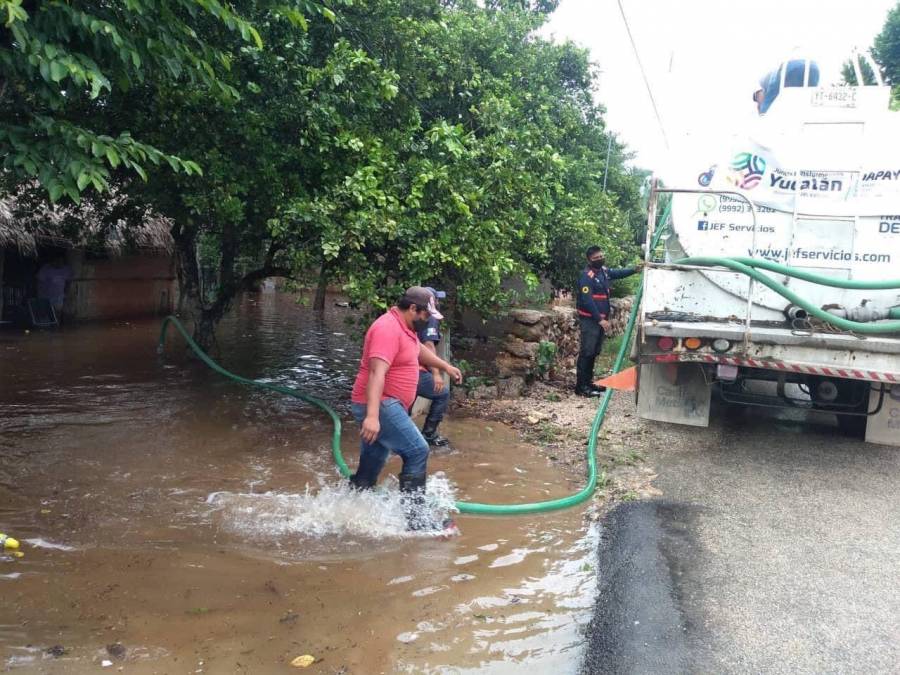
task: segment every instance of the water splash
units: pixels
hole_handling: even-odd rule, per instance
[[[222,529],[254,542],[274,542],[299,536],[304,538],[345,537],[380,539],[387,538],[427,537],[445,533],[439,529],[411,532],[407,528],[407,506],[394,477],[390,477],[374,490],[360,491],[352,489],[346,481],[313,489],[308,484],[302,493],[267,492],[255,493],[213,492],[205,501],[214,509],[215,517]],[[437,524],[455,510],[455,490],[441,471],[428,478],[425,509]]]

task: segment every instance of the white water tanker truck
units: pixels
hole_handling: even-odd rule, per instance
[[[645,278],[632,357],[638,362],[638,410],[642,418],[706,427],[713,391],[730,404],[805,408],[834,413],[840,427],[871,442],[900,446],[900,129],[900,114],[889,110],[890,90],[880,79],[872,86],[818,85],[818,67],[809,59],[785,61],[768,79],[769,88],[757,99],[764,110],[749,133],[735,138],[719,157],[692,160],[683,154],[679,173],[665,176],[673,187],[652,189]],[[855,60],[859,83],[863,81],[859,59]]]

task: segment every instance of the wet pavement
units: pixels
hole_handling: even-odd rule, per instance
[[[159,321],[87,325],[46,332],[0,332],[0,529],[23,540],[24,559],[0,561],[0,668],[26,672],[67,673],[96,672],[105,660],[131,673],[291,672],[290,659],[308,653],[318,659],[308,672],[340,673],[417,672],[573,672],[582,661],[583,625],[589,620],[596,582],[594,552],[597,536],[579,509],[525,518],[456,517],[463,533],[448,540],[405,535],[392,478],[381,493],[356,496],[343,489],[330,455],[328,418],[307,404],[229,382],[188,358],[174,334],[163,359],[155,354]],[[219,360],[233,372],[308,389],[344,412],[359,353],[343,321],[347,311],[330,306],[324,322],[280,294],[249,296],[219,330]],[[449,421],[446,430],[462,451],[430,460],[435,499],[476,498],[480,501],[519,501],[561,496],[577,487],[507,427],[475,420]],[[347,421],[343,445],[349,464],[355,464],[357,429]]]
[[[601,586],[582,670],[586,673],[900,673],[900,490],[900,448],[867,444],[840,433],[831,414],[717,408],[708,430],[644,422],[648,461],[660,475],[654,485],[664,493],[660,499],[622,504],[607,517],[598,561]],[[619,416],[633,411],[629,401],[617,409]]]

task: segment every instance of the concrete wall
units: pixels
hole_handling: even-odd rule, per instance
[[[85,256],[83,251],[71,251],[68,257],[74,276],[66,301],[66,313],[70,319],[79,320],[116,319],[144,316],[155,316],[171,312],[176,298],[176,279],[173,258],[168,255],[143,252],[137,255],[92,259]]]

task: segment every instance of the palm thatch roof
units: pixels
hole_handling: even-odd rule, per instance
[[[45,201],[11,196],[0,196],[0,249],[6,247],[18,249],[23,255],[35,255],[38,245],[50,245],[68,248],[103,249],[114,255],[120,255],[133,249],[152,249],[171,252],[174,244],[171,234],[172,221],[152,213],[147,209],[136,209],[127,205],[124,198],[109,194],[102,202],[84,202],[80,205],[51,205]]]

